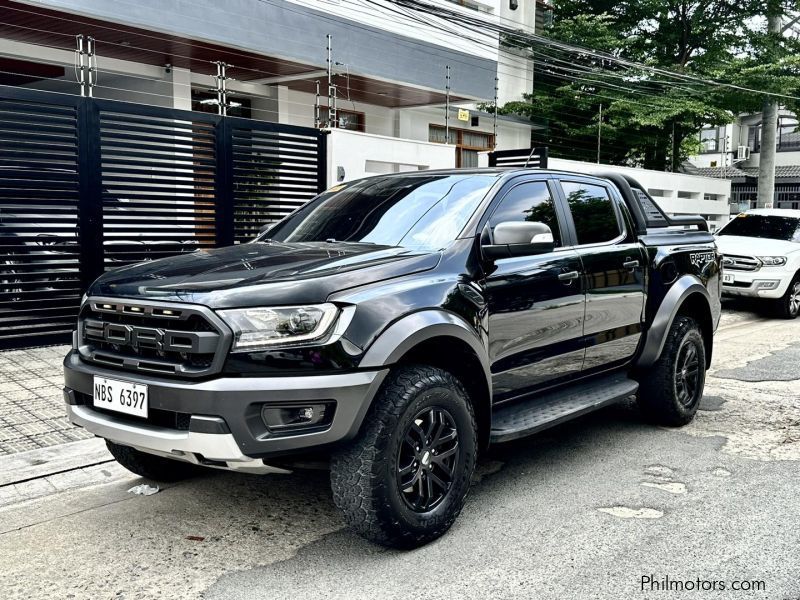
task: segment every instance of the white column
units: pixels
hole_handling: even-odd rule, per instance
[[[291,124],[291,109],[289,95],[289,88],[285,86],[277,86],[278,112],[278,119],[280,124]]]
[[[172,85],[173,108],[185,110],[191,110],[191,72],[189,69],[177,67],[171,67],[171,73],[167,76]]]

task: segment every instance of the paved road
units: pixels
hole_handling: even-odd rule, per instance
[[[498,447],[481,461],[476,482],[464,512],[448,536],[422,549],[403,553],[374,547],[347,531],[332,505],[325,472],[313,471],[264,478],[216,472],[144,498],[127,493],[128,488],[143,481],[102,460],[93,466],[10,486],[0,491],[0,567],[4,598],[440,598],[606,598],[610,599],[757,598],[800,599],[800,499],[800,322],[772,321],[752,313],[727,311],[717,337],[714,366],[698,418],[687,428],[676,430],[647,426],[632,405],[619,405],[525,441]],[[718,591],[660,591],[642,583],[643,576],[658,584],[685,582]],[[731,591],[731,586],[761,587],[761,591]]]

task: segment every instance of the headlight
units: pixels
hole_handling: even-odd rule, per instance
[[[233,352],[253,351],[283,345],[293,345],[322,339],[327,335],[336,318],[338,310],[334,304],[326,304],[290,307],[259,307],[218,311],[218,313],[234,332]]]
[[[758,256],[757,259],[761,261],[763,265],[768,266],[784,266],[787,262],[787,258],[784,256]]]

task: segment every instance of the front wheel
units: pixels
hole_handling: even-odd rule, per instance
[[[797,274],[792,281],[783,297],[775,301],[775,311],[779,317],[787,319],[795,319],[800,313],[800,274]]]
[[[677,316],[672,324],[659,360],[640,377],[639,404],[646,416],[655,423],[668,426],[682,426],[687,424],[694,418],[701,400],[705,381],[706,357],[704,340],[698,324],[694,319],[683,316]]]
[[[400,548],[413,548],[427,543],[443,535],[455,521],[463,506],[475,466],[477,450],[477,429],[473,410],[467,393],[460,381],[447,371],[427,366],[403,366],[391,373],[378,394],[367,416],[361,433],[351,444],[333,457],[331,463],[331,482],[334,500],[349,525],[365,538],[382,545]]]

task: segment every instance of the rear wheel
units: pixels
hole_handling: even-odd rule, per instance
[[[800,274],[796,274],[783,297],[775,301],[775,310],[778,317],[789,319],[795,319],[800,313]]]
[[[642,374],[638,398],[639,404],[646,416],[655,423],[668,426],[681,426],[689,423],[695,416],[702,396],[705,381],[706,359],[704,340],[698,324],[695,320],[685,316],[677,316],[673,322],[659,360],[649,369]]]
[[[372,405],[360,435],[346,448],[333,457],[331,464],[331,479],[334,501],[343,513],[348,524],[365,538],[385,546],[407,548],[423,545],[443,535],[450,527],[462,509],[475,465],[477,450],[477,431],[474,414],[467,393],[459,380],[444,370],[425,366],[404,366],[391,373]]]
[[[203,468],[193,464],[149,454],[127,446],[121,445],[105,440],[109,451],[120,465],[137,475],[160,482],[173,482],[188,478],[201,473]]]

